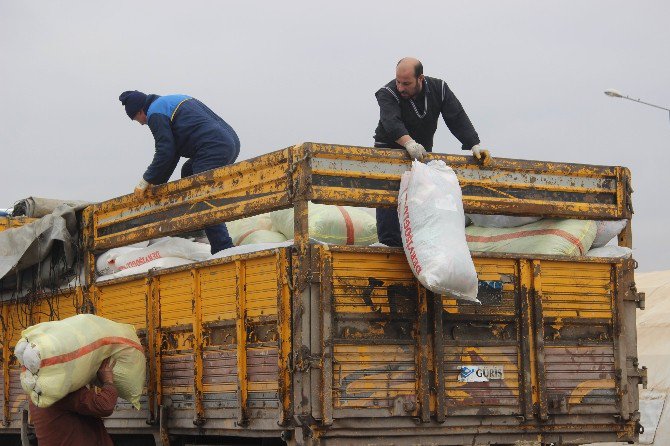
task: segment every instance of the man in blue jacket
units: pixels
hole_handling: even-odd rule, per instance
[[[201,102],[194,98],[184,95],[174,95],[160,96],[152,94],[148,95],[136,90],[123,92],[119,98],[129,118],[149,127],[155,139],[155,152],[153,160],[135,189],[136,194],[144,196],[150,186],[168,182],[181,157],[189,158],[181,168],[181,178],[234,163],[240,152],[240,141],[232,127]],[[204,228],[211,245],[212,254],[234,246],[224,223]]]

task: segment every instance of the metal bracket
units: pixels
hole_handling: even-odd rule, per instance
[[[637,362],[634,363],[634,368],[628,371],[628,377],[638,377],[638,384],[641,384],[643,387],[643,389],[647,389],[648,379],[647,380],[648,375],[646,366],[639,368],[637,366]]]
[[[638,292],[636,286],[635,282],[631,282],[629,289],[624,294],[624,301],[630,301],[635,302],[637,308],[644,310],[645,308],[645,303],[646,297],[644,292]]]
[[[307,346],[303,345],[295,355],[294,366],[294,371],[305,372],[311,368],[321,369],[322,367],[321,358],[317,355],[312,355],[311,352]]]

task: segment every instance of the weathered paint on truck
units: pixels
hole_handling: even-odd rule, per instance
[[[3,418],[8,433],[21,429],[23,408],[17,366],[10,352],[22,328],[45,318],[56,319],[85,310],[136,326],[146,350],[149,369],[146,393],[139,413],[122,401],[106,423],[112,433],[153,433],[158,441],[196,436],[283,437],[289,444],[450,444],[513,443],[518,440],[572,444],[596,441],[636,439],[639,425],[637,385],[645,379],[636,361],[635,310],[642,302],[633,285],[634,260],[475,254],[482,305],[472,305],[425,291],[414,279],[401,249],[335,246],[308,243],[307,202],[377,206],[395,205],[400,174],[410,166],[402,152],[308,143],[158,187],[157,195],[141,202],[131,195],[89,207],[85,210],[88,288],[35,301],[3,304]],[[499,159],[482,168],[469,157],[431,154],[431,158],[446,159],[460,177],[467,212],[605,219],[631,218],[630,174],[625,168],[589,166]],[[94,282],[94,252],[116,246],[289,206],[295,209],[295,245],[208,261],[105,282]],[[464,366],[492,376],[486,383],[459,378]],[[627,229],[619,242],[630,247],[631,233]]]
[[[0,217],[0,232],[5,230],[23,226],[37,219],[26,217],[21,216],[17,217]]]

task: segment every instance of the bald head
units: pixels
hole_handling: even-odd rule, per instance
[[[417,78],[423,74],[423,66],[421,62],[417,59],[412,57],[407,57],[400,60],[397,65],[396,70],[396,74],[401,74],[404,76],[411,74],[414,78]]]
[[[423,71],[423,67],[421,63],[417,58],[404,58],[399,61],[396,68],[396,87],[400,94],[405,99],[411,99],[413,98],[422,91],[424,78]]]

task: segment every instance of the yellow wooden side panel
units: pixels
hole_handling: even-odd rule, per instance
[[[32,218],[20,216],[21,217],[0,217],[0,231],[3,231],[9,229],[20,227],[36,220],[35,218]]]
[[[77,296],[74,290],[70,293],[57,295],[52,297],[48,297],[41,299],[32,306],[32,316],[33,324],[49,321],[60,320],[73,316],[77,314],[77,307],[82,303],[77,301]]]
[[[190,271],[182,271],[159,276],[159,285],[161,325],[162,328],[187,324],[191,324],[193,319],[193,310],[192,312],[194,286],[193,279]]]
[[[334,349],[333,372],[334,383],[333,388],[335,408],[391,408],[398,397],[405,399],[415,399],[416,390],[415,347],[411,345],[336,345]]]
[[[144,278],[118,284],[106,285],[102,284],[98,286],[99,297],[98,310],[98,314],[103,317],[122,323],[132,324],[137,330],[146,328],[146,283]]]
[[[8,306],[8,310],[7,319],[4,323],[5,328],[9,342],[10,348],[14,348],[21,336],[21,332],[32,324],[31,319],[31,306],[24,303],[18,304],[14,302],[6,302],[2,305]]]
[[[395,302],[390,302],[389,298],[393,298],[393,291],[399,287],[415,287],[415,279],[403,253],[376,253],[334,252],[333,257],[333,278],[334,312],[339,313],[350,313],[367,314],[372,311],[388,315],[395,307]],[[389,297],[389,288],[392,295]]]
[[[200,287],[201,293],[203,322],[229,320],[234,321],[236,317],[236,306],[235,285],[236,281],[235,270],[235,265],[233,261],[232,263],[220,264],[207,267],[200,270]]]
[[[247,260],[245,268],[246,274],[245,285],[246,283],[246,303],[247,317],[252,318],[262,316],[277,316],[277,296],[278,292],[277,285],[277,265],[276,256],[271,256]]]
[[[587,318],[612,319],[612,297],[611,264],[541,261],[541,268],[544,317],[567,318]]]

